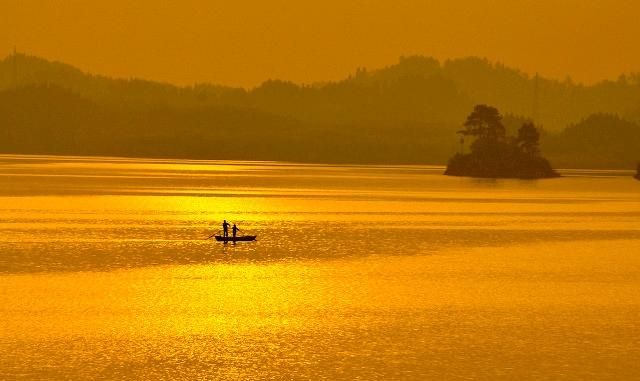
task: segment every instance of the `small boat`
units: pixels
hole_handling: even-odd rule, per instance
[[[216,241],[223,242],[244,242],[255,241],[257,237],[258,236],[242,236],[230,237],[232,236],[227,237],[221,236],[216,235],[215,237]]]

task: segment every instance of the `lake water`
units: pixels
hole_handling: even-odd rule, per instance
[[[441,176],[442,168],[419,166],[337,166],[258,162],[104,159],[0,155],[0,379],[59,379],[380,380],[640,380],[640,184],[623,171],[564,171],[566,177],[544,181],[478,180]],[[203,239],[216,232],[224,218],[238,224],[245,234],[258,234],[258,242],[224,245]]]

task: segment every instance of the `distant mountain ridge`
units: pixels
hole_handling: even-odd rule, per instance
[[[19,54],[5,57],[0,63],[0,90],[16,86],[47,83],[66,88],[98,103],[135,106],[165,105],[178,108],[200,107],[204,105],[247,107],[308,121],[407,120],[418,122],[460,123],[460,115],[476,104],[481,103],[494,105],[508,114],[529,118],[533,117],[535,79],[515,69],[474,57],[439,62],[435,59],[421,56],[404,57],[395,65],[372,71],[360,69],[353,75],[341,81],[306,85],[299,85],[279,80],[269,80],[251,90],[208,84],[180,87],[165,83],[134,79],[114,79],[104,76],[87,74],[72,66],[35,57]],[[640,121],[640,74],[621,76],[617,81],[606,81],[590,86],[537,78],[538,108],[538,121],[546,130],[557,131],[592,114],[610,113],[631,121]]]
[[[640,152],[636,137],[640,135],[640,75],[630,75],[588,86],[533,77],[516,70],[477,57],[444,61],[418,56],[401,58],[397,64],[371,72],[361,68],[343,81],[301,85],[279,80],[269,80],[252,90],[207,84],[180,87],[165,83],[134,79],[114,79],[103,76],[87,74],[72,66],[21,54],[6,57],[0,64],[0,151],[16,153],[114,154],[133,156],[266,159],[329,162],[444,163],[459,147],[456,131],[471,108],[480,103],[496,106],[505,113],[505,127],[513,130],[534,114],[534,94],[537,86],[538,121],[545,131],[550,159],[563,165],[580,167],[584,158],[600,157],[606,165],[627,167],[631,152]],[[600,151],[594,156],[586,153],[599,148],[587,145],[603,136],[618,152]],[[579,139],[581,125],[589,125],[588,140]],[[627,123],[619,136],[617,120]],[[589,119],[592,115],[605,115],[594,122]]]

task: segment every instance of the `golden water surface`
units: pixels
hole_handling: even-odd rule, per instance
[[[623,171],[566,171],[563,178],[543,181],[477,180],[441,176],[442,168],[415,166],[334,166],[260,162],[219,162],[60,157],[0,156],[0,379],[116,379],[139,380],[186,379],[255,380],[311,379],[318,380],[638,380],[640,371],[640,184]],[[238,224],[245,234],[258,234],[258,242],[226,245],[203,239],[216,232],[224,218]]]

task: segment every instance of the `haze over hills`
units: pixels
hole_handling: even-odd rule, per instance
[[[442,62],[426,57],[405,57],[395,65],[372,71],[361,69],[342,81],[302,85],[272,79],[251,90],[207,84],[180,87],[169,84],[133,79],[115,79],[85,73],[69,65],[19,54],[0,60],[0,151],[13,153],[94,154],[230,159],[253,159],[331,162],[416,163],[443,164],[459,147],[455,132],[475,104],[484,103],[498,107],[505,116],[505,124],[512,129],[533,116],[546,132],[542,148],[551,160],[562,166],[634,168],[640,148],[640,75],[631,75],[589,86],[528,76],[516,70],[477,57]],[[603,140],[610,143],[603,145],[595,144]]]

